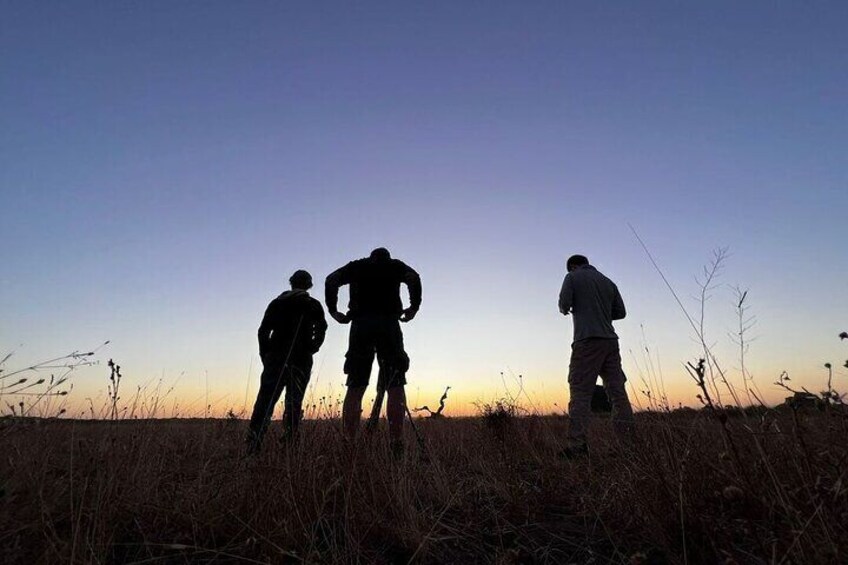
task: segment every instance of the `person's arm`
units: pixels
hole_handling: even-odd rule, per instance
[[[328,327],[325,317],[323,308],[317,300],[314,303],[314,314],[312,342],[313,353],[317,353],[325,340],[326,331]]]
[[[259,351],[260,357],[263,361],[270,348],[270,344],[272,331],[272,317],[273,319],[272,309],[274,303],[272,302],[266,309],[263,319],[258,330]]]
[[[414,318],[420,308],[422,297],[422,286],[420,276],[414,269],[403,263],[403,268],[402,281],[405,283],[408,289],[410,301],[410,307],[404,310],[402,314],[401,320],[407,322]]]
[[[611,320],[617,320],[624,319],[626,316],[626,309],[621,295],[616,285],[613,285],[614,291],[614,295],[612,305]]]
[[[339,313],[338,308],[338,291],[340,287],[351,282],[350,281],[353,267],[351,262],[338,269],[325,278],[325,301],[329,314],[335,319],[341,323],[347,323],[347,316]]]
[[[573,304],[573,288],[571,275],[567,274],[562,285],[559,297],[559,311],[564,315],[568,315]]]

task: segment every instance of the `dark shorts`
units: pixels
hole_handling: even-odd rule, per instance
[[[377,357],[380,368],[377,384],[386,389],[407,384],[405,375],[409,367],[409,358],[404,350],[403,337],[398,318],[389,316],[361,316],[352,320],[349,338],[349,346],[344,367],[344,371],[348,376],[346,385],[350,387],[360,387],[368,385],[375,355]]]

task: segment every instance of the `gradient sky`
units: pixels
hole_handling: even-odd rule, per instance
[[[444,386],[454,387],[447,413],[473,410],[471,402],[499,397],[520,373],[530,398],[544,411],[565,406],[571,320],[558,314],[556,302],[567,256],[579,251],[619,284],[630,314],[618,325],[627,372],[638,391],[647,345],[674,403],[693,404],[696,391],[681,364],[700,355],[691,329],[627,225],[636,227],[688,308],[697,308],[695,276],[716,247],[729,246],[731,254],[707,309],[707,337],[734,378],[739,365],[729,333],[734,330],[734,284],[746,289],[755,325],[748,366],[769,401],[785,396],[771,384],[785,368],[797,383],[820,391],[826,377],[824,361],[841,367],[848,349],[836,336],[848,327],[848,154],[848,3],[800,3],[398,2],[24,2],[0,5],[0,317],[0,355],[14,350],[13,367],[112,340],[98,355],[121,362],[127,389],[164,379],[186,412],[202,412],[207,392],[217,411],[251,405],[259,374],[255,332],[265,307],[297,268],[307,268],[317,280],[313,295],[323,299],[323,279],[331,270],[382,245],[421,272],[425,298],[418,319],[403,328],[412,362],[409,391],[412,404],[436,402]],[[347,327],[332,323],[312,377],[316,395],[341,395]],[[108,372],[103,365],[77,372],[73,399],[103,398]],[[848,370],[839,369],[834,385],[848,392]]]

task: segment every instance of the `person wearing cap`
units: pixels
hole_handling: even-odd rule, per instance
[[[298,270],[289,279],[291,289],[282,293],[268,305],[258,331],[260,357],[263,363],[260,387],[250,421],[247,441],[249,454],[258,451],[276,405],[284,388],[285,392],[283,420],[285,433],[284,438],[291,439],[297,431],[302,415],[302,405],[305,389],[309,381],[313,361],[312,357],[320,348],[324,340],[327,327],[323,308],[320,302],[309,295],[308,290],[313,286],[311,275],[306,271]]]
[[[377,248],[368,257],[353,261],[330,274],[325,281],[325,298],[329,313],[338,322],[344,324],[350,323],[349,345],[343,370],[347,376],[347,391],[343,406],[343,427],[349,437],[355,437],[359,428],[362,400],[369,381],[375,354],[379,364],[378,386],[388,395],[387,414],[393,449],[397,454],[403,451],[402,432],[406,410],[405,383],[410,360],[404,349],[403,336],[399,322],[409,322],[414,318],[420,307],[422,290],[420,278],[417,272],[400,260],[392,258],[387,248]],[[337,309],[339,287],[349,284],[349,304],[347,313],[341,314]],[[406,284],[409,294],[410,306],[404,309],[400,295],[400,284]]]
[[[567,271],[559,296],[559,310],[564,315],[572,315],[574,331],[568,380],[570,393],[568,444],[562,454],[566,459],[588,454],[587,429],[591,414],[591,403],[598,376],[602,378],[605,390],[612,406],[613,426],[618,437],[626,445],[632,443],[634,432],[634,421],[632,409],[625,387],[626,377],[622,369],[618,337],[613,327],[613,321],[625,318],[626,311],[622,297],[616,285],[591,265],[584,255],[573,255],[566,262]]]

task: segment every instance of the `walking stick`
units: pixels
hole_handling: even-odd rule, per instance
[[[250,431],[250,449],[256,451],[259,447],[270,423],[277,401],[273,402],[269,402],[265,408],[259,429]],[[291,356],[300,331],[304,316],[302,314],[295,329],[294,336],[284,361],[280,368],[272,393],[271,398],[277,396],[287,384],[283,382],[283,377],[288,367]],[[261,388],[262,384],[260,382],[260,394],[262,389]]]
[[[366,431],[369,432],[376,430],[379,420],[385,395],[385,371],[381,366],[378,372],[377,388],[377,392],[371,411],[370,415],[365,427]]]
[[[376,429],[378,424],[386,389],[387,378],[388,370],[381,368],[378,374],[377,392],[371,412],[365,428],[367,432],[371,432]],[[407,403],[404,401],[404,409],[414,433],[422,461],[426,462],[430,461],[429,453],[412,415]],[[394,374],[394,369],[391,373]]]

